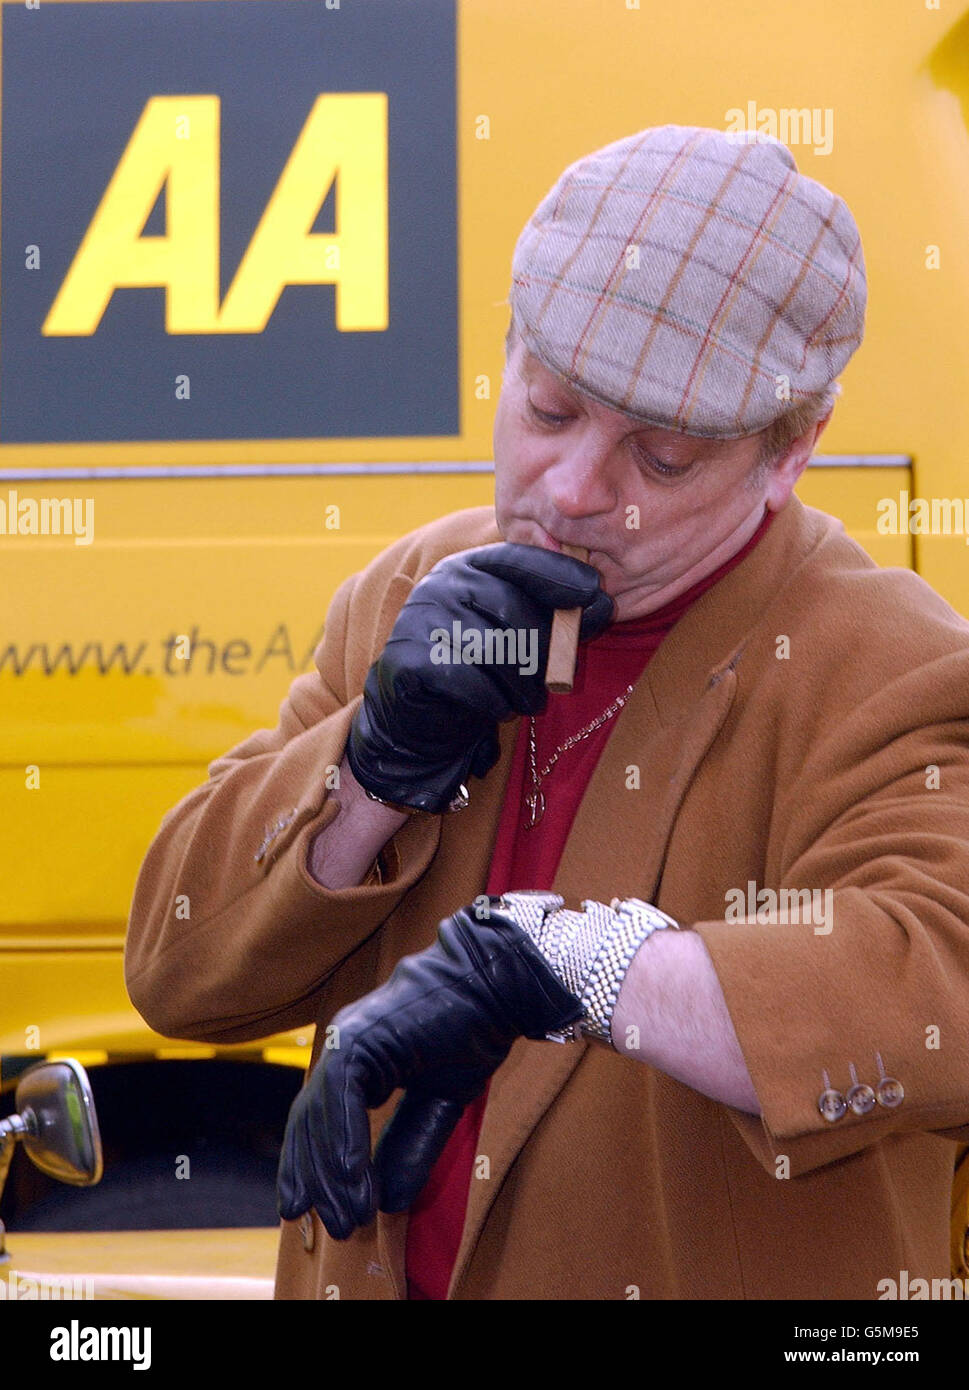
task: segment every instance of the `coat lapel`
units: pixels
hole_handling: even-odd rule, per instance
[[[746,560],[696,601],[660,646],[619,717],[582,799],[553,886],[570,907],[578,909],[583,899],[606,901],[617,896],[656,900],[668,844],[687,786],[725,723],[737,689],[737,670],[747,635],[784,581],[822,537],[832,519],[805,508],[793,497]],[[581,1061],[589,1043],[558,1044],[520,1039],[492,1080],[477,1151],[489,1159],[489,1180],[472,1179],[462,1238],[448,1295],[453,1298],[502,1183],[525,1143]],[[471,873],[483,884],[501,810],[518,722],[502,727],[502,762],[484,783],[474,812],[461,813],[467,833],[456,863],[459,880]],[[406,1297],[404,1266],[406,1216],[378,1219],[379,1246],[400,1298]],[[440,852],[444,855],[458,828],[446,817]],[[451,854],[461,849],[454,839]]]
[[[656,901],[666,853],[679,808],[693,776],[727,719],[737,688],[737,669],[748,633],[799,560],[818,543],[829,519],[812,512],[793,497],[752,553],[689,609],[658,649],[618,719],[581,801],[553,886],[569,906],[578,910],[584,898],[607,902],[617,896]],[[536,1042],[520,1039],[492,1080],[477,1151],[489,1159],[489,1180],[472,1179],[462,1238],[448,1295],[454,1296],[507,1173],[530,1136],[582,1060],[589,1044]]]

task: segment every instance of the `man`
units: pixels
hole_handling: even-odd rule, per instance
[[[830,414],[838,376],[861,340],[866,296],[860,238],[845,203],[798,172],[783,146],[670,125],[637,133],[571,165],[536,210],[514,251],[510,347],[495,425],[496,506],[444,518],[397,543],[337,592],[313,673],[296,679],[275,731],[262,731],[212,766],[209,780],[167,816],[139,876],[129,934],[126,976],[133,1001],[160,1032],[229,1043],[316,1021],[312,1069],[290,1116],[280,1167],[281,1248],[276,1294],[293,1298],[874,1298],[883,1278],[946,1275],[953,1140],[969,1126],[969,626],[911,572],[879,570],[834,520],[791,495]],[[556,608],[583,610],[574,693],[546,697],[542,678]],[[176,894],[191,895],[191,925],[172,918]]]

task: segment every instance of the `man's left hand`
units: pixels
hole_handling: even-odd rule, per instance
[[[540,1039],[583,1016],[582,1004],[559,981],[527,934],[508,916],[491,909],[479,920],[474,908],[463,908],[441,923],[436,944],[400,961],[387,983],[339,1012],[332,1021],[336,1046],[323,1052],[289,1114],[278,1177],[279,1211],[284,1220],[293,1220],[314,1206],[330,1236],[342,1240],[373,1220],[377,1210],[401,1212],[415,1201],[467,1104],[477,1098],[518,1037]],[[396,1088],[406,1092],[380,1139],[372,1162],[368,1109],[381,1106]]]

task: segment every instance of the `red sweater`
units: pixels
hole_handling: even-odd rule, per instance
[[[613,718],[561,756],[542,784],[547,809],[536,827],[527,829],[524,797],[531,788],[528,772],[528,719],[523,719],[516,744],[487,885],[490,896],[521,889],[550,889],[581,798],[618,716]],[[579,648],[573,691],[567,695],[550,695],[545,713],[536,720],[536,765],[541,773],[556,747],[595,719],[639,677],[664,638],[691,604],[744,558],[763,536],[774,514],[768,511],[753,538],[724,565],[661,609],[642,618],[611,625],[601,636]],[[487,1099],[487,1089],[465,1110],[411,1212],[406,1236],[406,1269],[409,1299],[445,1300],[462,1235],[470,1180]]]

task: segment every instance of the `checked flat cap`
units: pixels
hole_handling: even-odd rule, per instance
[[[863,338],[867,286],[859,231],[844,200],[799,172],[788,148],[756,134],[669,125],[642,131],[589,154],[566,169],[524,227],[514,251],[509,301],[524,345],[563,381],[608,406],[661,428],[709,438],[732,439],[758,432],[802,399],[826,389],[842,371]]]

